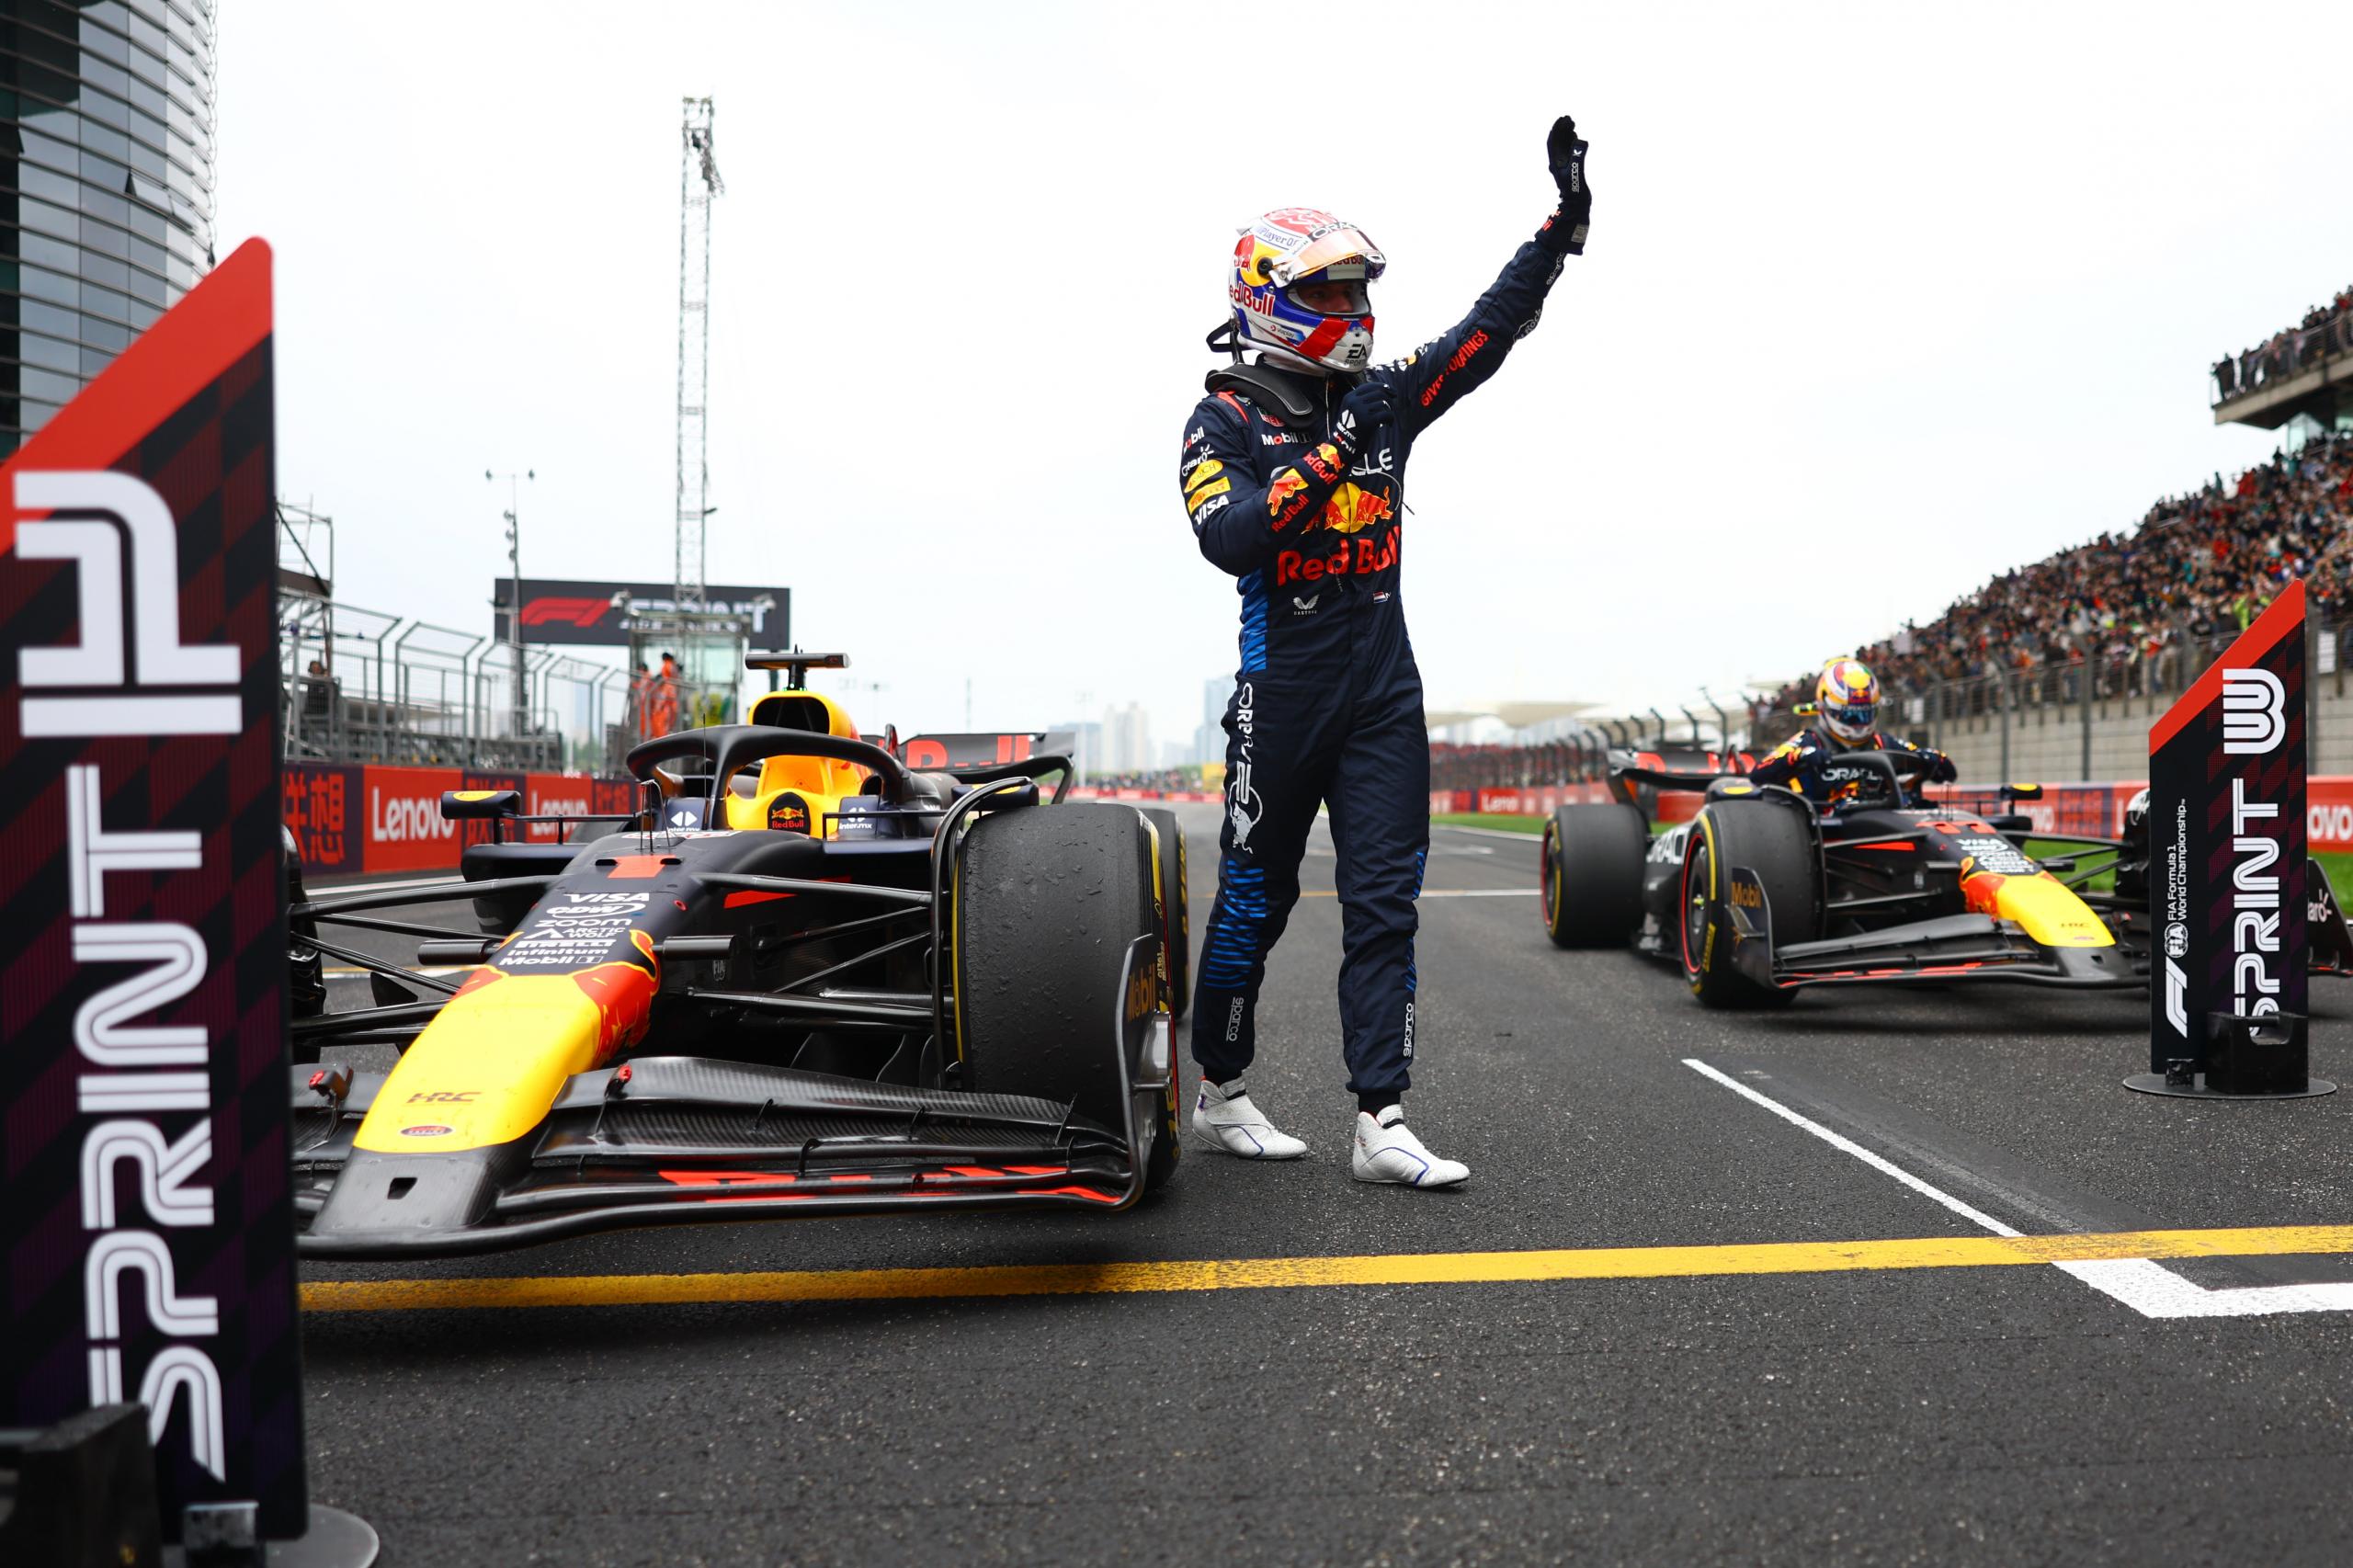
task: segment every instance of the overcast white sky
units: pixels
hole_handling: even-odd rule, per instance
[[[483,631],[505,547],[485,468],[537,468],[524,507],[527,574],[666,578],[671,556],[679,97],[712,94],[726,191],[714,224],[711,578],[792,586],[800,641],[853,653],[865,726],[961,727],[968,674],[979,726],[1029,729],[1140,699],[1164,741],[1190,735],[1204,679],[1234,666],[1233,584],[1198,556],[1176,494],[1175,465],[1235,226],[1279,204],[1326,206],[1369,229],[1391,259],[1375,298],[1381,358],[1449,326],[1552,204],[1542,138],[1565,110],[1593,142],[1594,237],[1507,366],[1416,449],[1404,592],[1431,705],[1574,698],[1640,708],[1795,669],[1939,608],[1994,571],[2139,518],[2150,500],[2267,455],[2270,435],[2211,426],[2204,370],[2353,278],[2345,116],[2326,62],[2353,59],[2353,6],[1351,6],[1313,12],[1215,6],[457,4],[222,0],[218,223],[223,253],[252,233],[277,246],[281,492],[338,519],[340,597]]]

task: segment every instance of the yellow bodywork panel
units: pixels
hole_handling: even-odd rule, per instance
[[[378,1093],[355,1139],[355,1147],[382,1153],[434,1153],[505,1143],[525,1135],[540,1123],[570,1076],[599,1065],[644,1034],[658,983],[650,937],[631,934],[646,962],[611,960],[557,974],[513,974],[490,967],[477,971],[412,1043]]]
[[[1963,877],[1962,886],[1970,909],[2015,922],[2035,941],[2047,948],[2090,949],[2114,947],[2114,938],[2105,925],[2072,891],[2045,870],[2028,875],[2006,875],[1984,872]]]

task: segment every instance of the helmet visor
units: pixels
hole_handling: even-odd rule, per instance
[[[1306,311],[1327,316],[1361,316],[1370,312],[1368,282],[1361,277],[1350,278],[1318,275],[1290,285],[1287,291],[1290,300]]]
[[[1847,738],[1859,738],[1871,733],[1876,722],[1876,705],[1868,703],[1849,703],[1840,706],[1824,705],[1820,710],[1824,723],[1836,733]]]
[[[1278,281],[1303,280],[1337,264],[1352,261],[1360,264],[1365,278],[1378,278],[1385,267],[1385,259],[1367,235],[1351,225],[1339,224],[1308,240],[1300,249],[1277,263],[1273,269]]]

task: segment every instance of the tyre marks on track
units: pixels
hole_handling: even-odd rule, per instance
[[[2301,1283],[2221,1289],[2207,1289],[2154,1260],[2159,1256],[2184,1257],[2191,1254],[2154,1252],[2141,1255],[2055,1256],[2044,1261],[2150,1319],[2250,1316],[2353,1310],[2353,1282]],[[1971,1205],[1883,1156],[1697,1058],[1684,1058],[1685,1066],[2003,1240],[2026,1240],[2018,1230]],[[2124,1232],[2109,1235],[2211,1234],[2220,1233]],[[2314,1247],[2313,1252],[2335,1252],[2346,1249]]]

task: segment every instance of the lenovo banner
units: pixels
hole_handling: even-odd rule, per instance
[[[676,613],[675,585],[586,580],[552,580],[522,578],[522,637],[529,644],[627,647],[635,621]],[[712,585],[705,589],[708,607],[744,618],[751,645],[786,647],[790,640],[790,589]],[[494,582],[494,634],[502,641],[508,639],[508,617],[515,599],[516,581],[503,576]]]
[[[255,240],[226,259],[0,468],[0,795],[11,817],[0,839],[0,891],[10,958],[0,969],[0,1022],[7,1064],[0,1141],[7,1330],[0,1358],[0,1426],[40,1428],[93,1405],[133,1401],[146,1407],[168,1540],[190,1506],[254,1505],[261,1535],[291,1539],[307,1524],[290,1176],[277,712],[270,253]]]
[[[522,790],[526,814],[560,816],[617,815],[632,811],[636,791],[631,780],[563,774],[505,772],[441,767],[290,762],[285,765],[280,805],[306,876],[398,872],[455,872],[465,845],[491,841],[494,824],[484,821],[451,822],[439,813],[444,790],[512,789]],[[555,824],[531,824],[513,830],[515,836],[529,841],[559,842],[563,832]],[[574,832],[571,836],[592,836],[614,828],[604,822]]]
[[[2283,593],[2151,729],[2151,751],[2152,1073],[2184,1089],[2200,1074],[2210,1092],[2259,1093],[2301,1090],[2304,1082],[2307,968],[2304,596],[2301,582]]]

